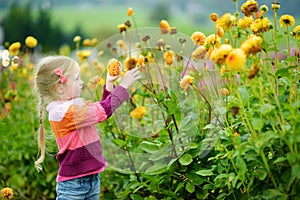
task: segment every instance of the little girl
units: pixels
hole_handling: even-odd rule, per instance
[[[72,59],[64,56],[49,56],[42,59],[38,65],[35,78],[35,85],[39,99],[39,106],[40,124],[38,142],[41,153],[40,157],[35,163],[36,169],[41,170],[41,165],[45,157],[45,146],[43,120],[43,111],[44,105],[48,104],[46,108],[51,127],[55,135],[58,148],[58,152],[56,158],[59,163],[56,191],[58,200],[68,199],[69,200],[76,199],[81,200],[85,199],[94,200],[99,200],[100,194],[100,174],[108,164],[102,154],[102,148],[97,130],[95,125],[109,118],[116,109],[125,101],[129,98],[129,94],[127,90],[134,82],[140,78],[139,70],[135,68],[126,72],[123,77],[119,85],[115,87],[112,83],[120,76],[110,76],[107,72],[106,83],[103,89],[102,98],[100,102],[92,102],[79,98],[82,89],[83,83],[80,77],[80,71],[78,63]]]

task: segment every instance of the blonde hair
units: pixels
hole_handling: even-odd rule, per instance
[[[38,101],[39,122],[38,139],[38,145],[40,153],[40,157],[35,161],[35,166],[38,171],[42,170],[41,164],[44,160],[46,152],[45,137],[45,131],[43,123],[44,117],[44,110],[45,104],[51,101],[55,100],[59,100],[59,96],[56,91],[56,87],[60,82],[60,77],[56,74],[54,72],[57,68],[61,68],[63,76],[69,77],[75,68],[76,61],[68,57],[64,56],[48,56],[41,59],[37,66],[35,77],[35,90],[37,95]]]

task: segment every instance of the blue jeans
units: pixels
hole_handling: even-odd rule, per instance
[[[56,189],[57,195],[56,200],[99,200],[100,198],[100,174],[93,174],[95,175],[91,175],[66,181],[61,182],[57,182]]]

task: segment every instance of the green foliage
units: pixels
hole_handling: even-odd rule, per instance
[[[159,38],[164,38],[168,47],[158,50],[156,44],[139,41],[144,56],[151,55],[140,69],[145,77],[132,92],[132,98],[118,109],[112,117],[98,126],[103,144],[104,153],[109,161],[110,167],[101,174],[101,198],[106,199],[267,199],[299,199],[300,177],[300,139],[299,132],[300,128],[299,69],[299,57],[287,55],[286,59],[280,61],[269,57],[270,51],[277,50],[276,41],[265,41],[262,45],[263,51],[248,57],[246,69],[241,71],[226,71],[222,77],[222,85],[216,75],[221,73],[217,65],[212,69],[195,68],[199,62],[193,62],[189,50],[190,38],[179,33],[175,35],[159,35]],[[55,195],[55,179],[58,167],[54,157],[56,146],[53,138],[47,142],[49,155],[44,164],[44,171],[39,175],[32,166],[37,156],[36,134],[39,119],[35,108],[36,104],[32,91],[32,71],[29,52],[22,55],[23,64],[16,69],[10,68],[1,68],[0,96],[1,104],[0,138],[2,142],[0,174],[1,179],[0,187],[11,187],[14,191],[14,197],[22,199],[53,199]],[[120,38],[133,39],[137,29],[119,35],[94,50],[104,50],[104,56],[93,61],[93,66],[89,60],[80,60],[79,64],[86,79],[92,79],[94,62],[105,65],[105,59],[116,57],[124,64],[127,54],[114,45]],[[178,84],[182,79],[183,72],[190,64],[193,68],[189,72],[194,81],[188,84],[189,88],[185,90]],[[147,113],[139,119],[130,118],[130,113],[139,106],[147,107]],[[169,49],[176,51],[177,60],[170,64],[166,64],[163,55]],[[91,89],[88,82],[85,93],[96,93],[96,101],[101,95],[100,83],[96,83],[96,89]],[[234,45],[247,37],[232,38],[231,34],[240,30],[233,30],[225,35],[232,40]],[[248,74],[254,65],[259,65],[259,70],[251,79]],[[228,88],[228,94],[220,94],[220,88]],[[107,51],[108,42],[117,50]],[[185,54],[174,47],[179,46],[184,49]],[[131,45],[137,41],[128,41]],[[180,43],[184,38],[187,43]],[[105,74],[105,68],[100,72]],[[205,81],[204,86],[198,86]],[[48,123],[45,127],[50,130]]]
[[[2,24],[4,31],[4,42],[8,42],[25,41],[26,36],[34,36],[39,41],[42,52],[56,51],[61,44],[72,42],[72,38],[68,37],[63,31],[59,25],[53,24],[51,13],[50,9],[45,9],[39,8],[36,15],[34,11],[29,3],[24,5],[14,2],[11,6],[7,13],[2,20]],[[80,32],[76,33],[80,35]]]
[[[36,135],[38,124],[38,119],[36,111],[36,101],[32,93],[32,85],[30,81],[28,81],[29,77],[32,73],[32,71],[22,71],[26,68],[23,66],[17,71],[4,70],[1,74],[1,79],[0,89],[1,93],[0,98],[1,109],[0,130],[0,140],[2,141],[0,159],[1,159],[0,172],[0,188],[11,187],[14,192],[14,197],[22,199],[42,199],[46,197],[50,198],[54,198],[55,194],[53,190],[55,187],[55,183],[57,164],[53,158],[46,158],[46,163],[47,167],[43,173],[38,173],[34,167],[34,162],[37,157],[37,142]],[[51,152],[51,148],[49,148],[49,153]]]

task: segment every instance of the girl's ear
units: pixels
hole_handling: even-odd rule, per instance
[[[56,84],[55,88],[56,94],[57,92],[60,96],[61,95],[65,92],[64,91],[62,84]]]

